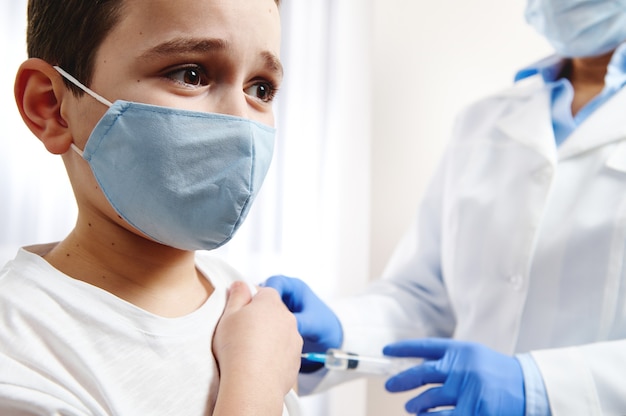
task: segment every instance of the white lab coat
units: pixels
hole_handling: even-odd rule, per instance
[[[626,415],[626,157],[626,93],[624,89],[590,116],[557,150],[550,119],[550,95],[540,76],[534,76],[495,96],[474,104],[459,117],[450,145],[420,207],[417,219],[396,251],[382,279],[370,287],[365,295],[344,300],[333,306],[344,326],[345,350],[378,355],[385,344],[398,339],[431,336],[442,336],[477,341],[506,354],[532,351],[544,379],[553,415]],[[327,376],[322,385],[336,383]]]

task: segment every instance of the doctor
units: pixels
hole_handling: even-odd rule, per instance
[[[626,415],[626,90],[626,4],[626,0],[528,0],[526,20],[549,40],[557,53],[519,71],[513,87],[476,103],[459,116],[449,147],[422,202],[415,222],[399,245],[382,278],[362,294],[327,307],[302,281],[281,276],[269,278],[265,284],[278,290],[287,305],[296,315],[306,351],[323,351],[334,346],[365,354],[381,354],[424,357],[429,361],[387,380],[386,388],[391,392],[410,390],[431,383],[441,384],[411,399],[406,405],[408,412],[421,414],[439,406],[455,406],[437,414],[540,415]],[[306,361],[301,368],[301,392],[318,391],[340,381]]]

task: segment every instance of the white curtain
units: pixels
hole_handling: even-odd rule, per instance
[[[300,277],[326,298],[350,292],[364,285],[368,277],[369,224],[370,126],[370,0],[283,0],[281,8],[283,27],[282,58],[286,73],[276,106],[278,137],[273,163],[263,188],[245,223],[232,241],[218,251],[252,280],[259,281],[272,274],[286,274]],[[0,144],[0,264],[11,258],[19,246],[62,239],[72,229],[77,209],[60,157],[50,155],[24,125],[14,104],[13,83],[17,67],[26,58],[25,43],[26,0],[11,0],[0,5],[3,63],[0,67]],[[304,398],[304,416],[365,415],[364,383],[356,382],[327,394]],[[341,398],[347,394],[351,397],[349,403]]]

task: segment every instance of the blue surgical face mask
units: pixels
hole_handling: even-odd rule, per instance
[[[614,49],[626,39],[626,0],[528,0],[525,14],[527,22],[546,38],[558,54],[565,57],[584,57],[601,55]]]
[[[87,161],[102,191],[111,205],[123,219],[138,230],[160,243],[185,250],[214,249],[229,241],[245,218],[268,170],[273,152],[275,129],[247,119],[220,114],[196,112],[119,100],[112,104],[86,87],[59,67],[55,67],[63,76],[109,108],[91,133],[83,151],[72,144],[72,148]]]

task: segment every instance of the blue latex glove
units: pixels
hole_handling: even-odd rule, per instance
[[[341,325],[337,317],[331,309],[310,289],[308,285],[299,279],[282,276],[272,276],[262,284],[266,287],[271,287],[278,291],[287,308],[295,315],[299,332],[304,341],[303,352],[320,352],[324,353],[331,348],[338,348],[342,345],[343,333]],[[312,372],[322,368],[323,364],[318,363],[303,359],[300,371],[306,373]]]
[[[492,415],[525,416],[525,402],[524,381],[521,367],[516,358],[498,353],[480,344],[447,339],[427,338],[403,341],[386,346],[382,352],[387,355],[402,357],[421,357],[425,359],[424,363],[409,369],[387,380],[385,387],[389,392],[397,392],[409,390],[431,383],[443,384],[432,388],[405,403],[408,413],[427,414],[428,410],[440,406],[455,406],[455,408],[438,411],[436,415]]]

